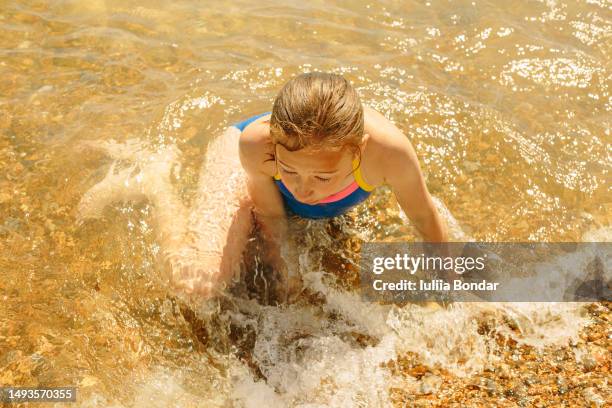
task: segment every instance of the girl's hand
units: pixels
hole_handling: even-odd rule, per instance
[[[274,242],[269,242],[265,251],[264,257],[264,261],[273,267],[273,269],[278,272],[280,279],[276,286],[277,286],[279,301],[286,303],[293,303],[303,290],[303,284],[299,270],[299,263],[298,254],[294,245],[284,240],[282,243]]]
[[[302,280],[299,271],[299,260],[295,245],[290,238],[288,231],[287,220],[285,216],[276,217],[264,216],[259,214],[256,218],[261,228],[262,236],[264,243],[263,260],[268,264],[279,274],[280,280],[277,284],[279,300],[285,303],[292,303],[299,295],[303,288]]]

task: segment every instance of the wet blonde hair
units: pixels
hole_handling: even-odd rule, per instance
[[[355,154],[360,153],[359,145],[364,133],[364,117],[363,108],[358,94],[348,81],[340,75],[329,73],[313,72],[299,75],[286,83],[275,98],[270,123],[270,133],[273,144],[280,144],[289,151],[296,151],[306,147],[316,150],[329,150],[338,151],[348,148]]]

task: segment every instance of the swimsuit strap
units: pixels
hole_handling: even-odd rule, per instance
[[[361,173],[360,164],[358,159],[354,158],[352,163],[353,165],[353,171],[355,179],[358,185],[364,190],[369,192],[375,189],[375,186],[372,186],[365,182]]]

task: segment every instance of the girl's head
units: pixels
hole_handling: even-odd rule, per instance
[[[294,151],[306,148],[313,150],[332,150],[351,149],[356,153],[364,131],[364,118],[362,105],[357,93],[347,80],[339,75],[327,73],[314,72],[300,75],[287,82],[280,91],[274,102],[270,124],[270,132],[274,143],[280,144],[289,151]]]
[[[327,73],[313,72],[297,76],[284,85],[274,102],[270,124],[270,134],[274,146],[277,165],[284,183],[297,199],[311,204],[338,191],[339,185],[343,183],[352,170],[352,159],[360,156],[364,133],[364,116],[362,104],[357,93],[347,80],[339,75]]]

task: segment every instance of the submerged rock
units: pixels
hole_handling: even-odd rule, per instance
[[[442,379],[434,374],[429,374],[422,377],[420,387],[420,394],[432,394],[439,390],[442,383]]]

